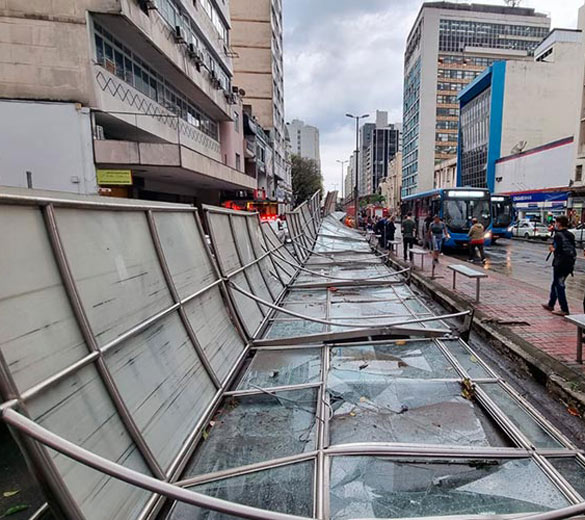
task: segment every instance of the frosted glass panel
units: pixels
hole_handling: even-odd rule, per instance
[[[154,214],[157,228],[165,258],[180,297],[184,298],[209,285],[217,279],[217,275],[211,263],[206,251],[195,220],[195,215],[190,213],[180,213],[160,212]]]
[[[0,219],[0,234],[2,241],[0,257],[0,348],[19,389],[23,391],[87,355],[88,350],[80,334],[61,280],[46,233],[43,217],[39,209],[24,206],[16,207],[2,206],[2,215]]]
[[[107,353],[106,360],[119,391],[138,427],[161,466],[167,468],[215,395],[215,388],[200,361],[178,315],[173,313]]]
[[[69,378],[45,391],[29,403],[30,416],[43,427],[88,450],[112,461],[146,474],[150,474],[141,456],[118,416],[102,382],[94,366],[87,366]],[[120,482],[110,477],[92,470],[56,452],[51,452],[59,472],[63,477],[70,492],[89,520],[126,520],[134,517],[137,511],[148,499],[149,493]]]
[[[140,212],[114,212],[67,209],[58,209],[56,214],[60,232],[82,302],[96,338],[101,345],[114,339],[134,326],[173,304],[156,255],[145,215]]]
[[[263,316],[257,303],[249,297],[234,289],[230,289],[234,302],[236,310],[246,329],[249,335],[252,336],[257,328],[263,320]],[[240,288],[252,294],[254,294],[249,285],[244,273],[238,273],[230,279]]]
[[[224,381],[245,347],[244,343],[229,315],[219,289],[215,286],[185,305],[186,314],[194,332],[212,368],[219,379]]]
[[[228,215],[220,213],[207,212],[206,215],[210,229],[217,260],[224,274],[228,274],[235,270],[241,266],[236,250],[234,246],[234,241]]]

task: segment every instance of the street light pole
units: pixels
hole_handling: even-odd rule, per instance
[[[339,160],[336,161],[341,164],[341,198],[343,203],[344,197],[343,198],[344,183],[344,165],[347,163],[349,163],[349,160],[343,160],[345,161]]]
[[[355,162],[355,168],[356,176],[354,190],[354,197],[355,219],[355,228],[358,229],[358,211],[359,193],[358,189],[359,169],[359,123],[360,119],[364,119],[369,117],[369,114],[365,114],[361,116],[357,116],[347,113],[346,116],[350,118],[355,119],[356,123],[356,139]]]

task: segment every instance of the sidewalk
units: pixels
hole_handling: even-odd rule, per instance
[[[445,255],[441,256],[435,271],[435,279],[431,280],[432,260],[430,253],[424,260],[424,272],[420,268],[420,258],[415,257],[414,277],[422,279],[430,291],[438,290],[464,306],[468,305],[476,309],[476,318],[512,340],[519,338],[569,369],[575,376],[575,380],[585,378],[585,367],[576,363],[576,327],[542,308],[542,304],[548,301],[548,291],[485,268],[481,263],[473,264]],[[449,265],[465,265],[479,271],[485,270],[489,277],[481,279],[481,295],[479,304],[475,304],[476,281],[457,274],[456,291],[452,289],[453,272],[446,267]],[[570,299],[569,304],[574,313],[582,312],[582,301]],[[391,256],[392,260],[404,265],[402,248],[400,244],[397,256]],[[541,366],[540,370],[548,370]]]

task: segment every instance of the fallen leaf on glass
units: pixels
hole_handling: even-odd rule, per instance
[[[367,401],[366,397],[363,396],[359,398],[360,402],[365,402]]]
[[[349,413],[350,416],[355,417],[356,415],[356,413],[352,411],[352,412]]]
[[[19,491],[21,490],[10,490],[12,491],[7,491],[3,492],[3,497],[8,498],[16,495],[21,492]]]
[[[4,512],[4,513],[0,518],[2,518],[7,517],[26,510],[30,507],[29,506],[24,504],[22,505],[18,505],[11,507]]]
[[[407,344],[406,340],[398,340],[397,342],[396,340],[396,345],[399,346],[403,346]]]
[[[570,407],[568,408],[567,409],[568,413],[573,416],[580,417],[580,415],[579,411],[574,408]]]

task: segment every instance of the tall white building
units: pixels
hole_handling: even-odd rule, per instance
[[[443,2],[424,2],[407,40],[404,63],[403,142],[403,171],[402,196],[433,189],[434,165],[456,156],[458,136],[458,121],[459,109],[456,94],[493,62],[501,60],[530,60],[534,51],[550,30],[550,18],[529,8]]]
[[[318,128],[306,124],[300,120],[296,119],[287,124],[290,137],[292,153],[304,158],[314,160],[320,168],[321,163],[320,158],[320,149],[319,132]]]

